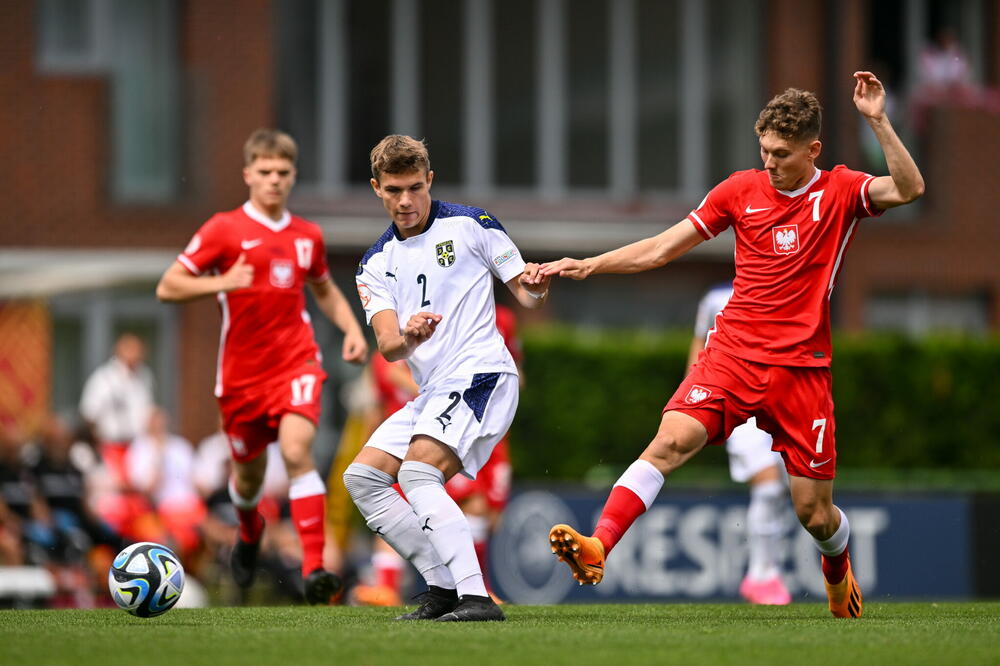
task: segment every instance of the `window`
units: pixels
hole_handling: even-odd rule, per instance
[[[112,80],[110,105],[112,192],[118,202],[164,202],[174,198],[177,188],[180,155],[179,83],[176,40],[176,8],[173,0],[39,0],[37,7],[38,40],[36,50],[37,67],[43,73],[62,74],[105,75]]]
[[[363,186],[368,179],[367,153],[383,135],[397,131],[428,139],[437,183],[470,192],[558,200],[583,193],[622,200],[648,193],[699,199],[716,180],[747,166],[757,153],[752,127],[759,105],[763,3],[757,0],[399,0],[295,0],[279,5],[279,119],[302,143],[317,145],[315,158],[305,151],[299,183],[324,193]]]

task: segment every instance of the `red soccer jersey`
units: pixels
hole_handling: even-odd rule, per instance
[[[736,239],[734,292],[709,334],[707,345],[750,361],[774,365],[828,367],[831,359],[829,299],[859,219],[882,214],[869,200],[868,189],[874,177],[839,165],[830,171],[817,170],[808,184],[793,192],[779,191],[769,184],[767,171],[753,170],[737,172],[715,187],[688,218],[705,239],[711,239],[732,225]]]
[[[505,345],[516,363],[520,363],[522,355],[522,351],[520,341],[517,336],[517,324],[515,312],[509,308],[500,304],[496,304],[495,309],[496,325],[504,340]]]
[[[306,309],[304,287],[306,282],[323,282],[329,276],[321,230],[317,225],[286,212],[280,221],[273,221],[247,203],[240,208],[216,214],[199,229],[178,259],[193,274],[200,275],[207,272],[224,273],[236,262],[242,252],[254,269],[253,285],[247,288],[217,295],[222,317],[221,335],[215,395],[219,397],[256,385],[299,367],[310,360],[320,363],[320,354]]]

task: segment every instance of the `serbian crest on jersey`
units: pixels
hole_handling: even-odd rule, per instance
[[[712,392],[710,389],[697,385],[693,385],[684,399],[685,403],[694,405],[702,402],[711,396]]]
[[[798,252],[800,248],[799,243],[798,224],[792,224],[790,225],[777,226],[772,229],[772,234],[774,250],[777,254],[792,254]]]
[[[295,271],[293,261],[286,259],[272,259],[270,267],[270,282],[272,286],[280,288],[289,288],[294,286],[295,280]]]
[[[441,266],[447,268],[454,264],[456,259],[453,240],[449,240],[437,244],[435,248],[437,263]]]

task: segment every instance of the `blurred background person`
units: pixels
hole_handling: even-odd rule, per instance
[[[35,487],[48,507],[55,536],[55,547],[51,554],[59,590],[55,605],[89,608],[104,597],[107,571],[115,554],[128,544],[96,514],[90,501],[90,483],[88,473],[97,461],[90,443],[78,440],[66,419],[51,413],[46,419],[37,438],[26,448],[24,457],[28,472],[34,480]]]
[[[791,601],[791,596],[781,576],[781,538],[786,529],[787,514],[790,507],[783,463],[780,454],[771,450],[772,436],[756,427],[756,418],[752,418],[735,428],[726,442],[731,480],[750,485],[750,503],[747,510],[746,527],[748,550],[748,570],[739,587],[739,593],[747,602],[764,605],[788,605]],[[733,284],[729,282],[710,289],[700,301],[687,364],[687,372],[696,364],[710,333],[714,331],[715,320],[733,294]]]
[[[19,427],[10,424],[0,427],[0,497],[6,508],[4,523],[12,536],[20,535],[24,564],[45,565],[52,559],[58,544],[58,537],[50,508],[38,488],[37,483],[27,464],[27,438]]]
[[[81,415],[92,426],[97,439],[101,456],[116,481],[123,487],[127,487],[126,455],[131,442],[145,431],[153,406],[153,374],[145,364],[145,342],[134,333],[126,332],[119,336],[115,344],[113,356],[93,371],[84,385],[79,406]]]
[[[96,512],[115,532],[135,541],[145,540],[153,534],[147,530],[152,509],[143,493],[137,491],[130,485],[127,458],[131,443],[146,431],[154,405],[152,372],[145,364],[146,349],[143,340],[134,333],[127,332],[120,335],[115,343],[113,356],[93,372],[85,382],[79,404],[79,412],[94,434],[102,465],[91,470],[95,480]]]
[[[194,448],[188,440],[170,431],[168,415],[162,407],[156,406],[151,411],[146,432],[135,439],[128,455],[128,480],[135,488],[146,495],[154,509],[156,517],[166,539],[183,561],[192,561],[201,543],[200,526],[205,516],[205,508],[194,482]]]

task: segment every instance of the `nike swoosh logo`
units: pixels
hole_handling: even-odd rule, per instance
[[[252,240],[245,240],[241,241],[241,248],[244,250],[249,250],[262,244],[262,239],[256,239]]]
[[[760,208],[755,209],[748,205],[745,209],[745,213],[748,214],[770,210],[770,207]]]
[[[303,520],[299,522],[300,527],[305,528],[309,527],[319,522],[320,518],[318,517],[308,518]]]
[[[811,460],[809,464],[811,468],[815,469],[822,466],[829,462],[830,462],[831,459],[827,459],[823,461],[818,463],[814,460]]]

